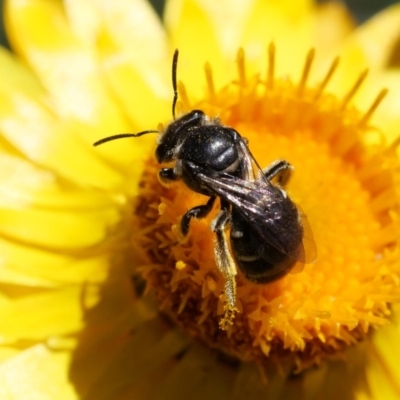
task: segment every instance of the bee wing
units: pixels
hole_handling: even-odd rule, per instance
[[[221,198],[236,206],[238,211],[268,243],[280,251],[286,253],[284,243],[281,242],[278,232],[286,228],[283,226],[279,226],[279,221],[274,221],[274,232],[270,229],[265,229],[265,222],[273,210],[276,204],[274,198],[274,187],[267,181],[247,181],[225,174],[221,174],[213,176],[202,173],[197,175],[198,179]]]
[[[300,217],[303,230],[302,248],[300,253],[297,258],[297,261],[292,268],[290,272],[292,274],[296,274],[301,272],[304,268],[304,264],[309,264],[314,263],[317,257],[317,252],[315,243],[311,228],[307,216],[303,212],[301,208],[296,204],[296,205],[299,210]]]
[[[244,180],[225,174],[221,174],[217,175],[213,174],[200,173],[197,176],[206,186],[220,197],[236,207],[239,212],[269,244],[285,254],[287,254],[285,243],[281,241],[282,236],[288,241],[288,234],[285,222],[275,218],[273,224],[270,229],[266,229],[266,222],[278,207],[281,213],[292,212],[293,202],[282,202],[282,192],[277,192],[277,188],[272,185],[269,181],[261,180],[250,181]],[[303,237],[303,250],[297,255],[296,260],[302,263],[310,263],[314,261],[316,257],[316,249],[312,233],[307,219],[304,213],[299,210],[299,214],[304,232]],[[278,234],[281,232],[285,232],[285,236]]]
[[[301,221],[303,228],[303,237],[304,259],[305,264],[311,264],[316,260],[317,256],[317,251],[315,242],[313,234],[308,219],[306,215],[301,208],[301,207],[296,204],[300,214]]]

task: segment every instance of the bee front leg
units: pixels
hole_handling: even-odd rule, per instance
[[[188,234],[191,220],[193,218],[199,219],[204,218],[211,212],[213,205],[216,199],[214,196],[209,199],[205,205],[201,205],[193,208],[187,211],[182,217],[180,223],[180,232],[184,237]]]
[[[238,309],[235,307],[236,299],[236,282],[235,277],[237,273],[236,264],[233,258],[229,247],[226,227],[230,220],[229,204],[221,204],[221,211],[213,221],[212,224],[212,230],[216,233],[215,253],[215,257],[218,268],[226,280],[225,285],[225,291],[226,301],[224,307],[224,316],[221,320],[219,325],[222,330],[226,330],[230,324],[232,325],[235,313]]]
[[[158,174],[159,179],[162,184],[167,185],[172,182],[179,180],[180,178],[176,172],[174,168],[161,168]]]

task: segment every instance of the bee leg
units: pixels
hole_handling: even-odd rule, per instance
[[[171,182],[176,181],[180,178],[175,171],[174,168],[164,168],[160,169],[158,176],[161,183],[166,185]]]
[[[180,230],[181,234],[185,237],[189,232],[190,222],[192,218],[200,219],[206,217],[210,212],[216,199],[214,196],[209,199],[205,205],[201,205],[193,208],[187,211],[182,217],[180,223]]]
[[[264,175],[267,180],[272,180],[274,177],[279,185],[284,186],[288,182],[293,168],[291,164],[284,160],[277,160],[272,163],[266,168],[262,171]]]
[[[235,306],[236,300],[236,282],[235,277],[237,273],[236,264],[233,258],[229,247],[226,227],[230,220],[229,206],[226,204],[221,204],[221,211],[213,221],[212,224],[212,230],[216,233],[215,257],[218,268],[226,280],[225,285],[225,291],[226,301],[224,307],[224,316],[221,320],[219,325],[222,330],[226,330],[230,324],[232,325],[234,316],[237,309]]]

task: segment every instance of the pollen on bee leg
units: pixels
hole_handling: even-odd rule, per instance
[[[220,329],[225,330],[227,329],[229,325],[232,325],[235,314],[237,310],[235,306],[236,302],[236,279],[237,271],[235,262],[231,253],[226,227],[230,217],[226,210],[221,210],[212,222],[211,229],[215,232],[216,236],[214,247],[215,260],[218,268],[225,280],[224,292],[221,296],[225,296],[224,307],[224,315],[219,324]]]
[[[229,325],[233,325],[233,321],[235,316],[235,312],[239,310],[235,307],[236,299],[236,285],[235,276],[231,276],[226,280],[225,287],[225,298],[224,307],[224,314],[223,318],[219,321],[219,326],[221,330],[228,330]]]

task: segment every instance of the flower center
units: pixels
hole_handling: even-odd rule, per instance
[[[314,53],[309,52],[300,83],[296,84],[287,79],[274,79],[274,49],[271,45],[269,53],[269,69],[265,80],[258,77],[246,78],[244,68],[244,53],[238,51],[239,79],[218,92],[214,90],[210,68],[206,66],[209,95],[197,105],[190,105],[183,86],[180,97],[184,110],[201,109],[211,117],[218,116],[224,125],[232,127],[248,140],[250,149],[262,169],[278,159],[288,160],[294,167],[294,175],[284,189],[307,216],[314,236],[318,255],[316,260],[272,283],[258,284],[250,282],[239,272],[236,277],[238,313],[226,332],[218,327],[224,309],[224,278],[216,266],[214,255],[215,239],[209,225],[221,207],[217,201],[208,218],[192,221],[188,238],[182,242],[177,227],[180,218],[188,209],[206,203],[208,198],[190,191],[181,181],[164,188],[157,179],[158,165],[150,160],[143,176],[136,214],[137,229],[133,239],[136,250],[144,259],[140,271],[147,281],[147,290],[155,294],[161,310],[185,330],[209,345],[244,360],[282,359],[289,356],[302,368],[318,362],[323,358],[336,353],[364,338],[371,329],[386,325],[389,314],[389,303],[399,300],[397,217],[398,206],[391,170],[397,161],[384,146],[379,134],[368,125],[369,118],[385,94],[381,92],[366,113],[361,113],[348,104],[366,74],[362,75],[343,100],[325,93],[324,89],[337,65],[335,60],[323,83],[314,88],[307,87],[307,79]]]

